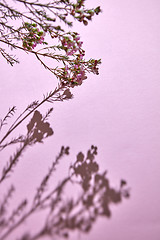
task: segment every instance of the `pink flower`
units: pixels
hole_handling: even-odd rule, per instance
[[[85,80],[87,78],[85,74],[85,70],[84,72],[83,68],[81,68],[80,73],[76,75],[76,80],[79,85],[81,85],[83,80]]]
[[[80,54],[79,58],[82,60],[83,58],[83,54]]]
[[[75,69],[78,69],[78,65],[75,65]]]
[[[73,55],[75,51],[73,50],[69,51],[67,53],[68,56]]]
[[[35,41],[32,46],[32,48],[34,48],[38,45],[37,44]]]
[[[76,41],[80,40],[80,37],[78,35],[75,39]]]
[[[73,42],[69,42],[68,44],[68,48],[72,47],[74,44]]]
[[[77,43],[80,48],[81,48],[81,47],[83,43],[82,41]]]
[[[45,37],[41,37],[39,41],[37,42],[41,44],[42,42],[43,44],[44,38]]]

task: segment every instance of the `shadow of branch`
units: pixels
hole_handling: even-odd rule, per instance
[[[86,154],[79,152],[77,155],[76,160],[69,168],[69,174],[60,181],[50,192],[47,190],[47,186],[59,162],[64,156],[69,155],[69,147],[62,146],[60,151],[46,174],[42,180],[32,199],[31,207],[28,207],[28,199],[24,199],[12,212],[8,217],[8,203],[12,197],[14,190],[13,186],[9,189],[7,193],[0,202],[0,240],[8,239],[8,238],[13,232],[22,227],[23,223],[36,213],[45,211],[45,219],[42,228],[36,233],[26,233],[17,239],[22,240],[34,240],[42,238],[46,235],[52,239],[55,236],[60,236],[65,238],[69,237],[71,232],[76,230],[87,234],[92,228],[98,218],[104,216],[109,219],[111,216],[111,212],[110,205],[121,203],[123,198],[129,198],[130,192],[128,188],[126,187],[127,183],[125,180],[121,180],[118,190],[111,187],[109,178],[107,176],[107,170],[101,173],[99,169],[99,165],[96,161],[97,151],[98,149],[93,144]],[[8,165],[4,168],[2,173],[1,182],[8,177],[17,163],[19,158],[26,147],[34,145],[36,143],[42,143],[44,139],[49,136],[53,135],[53,131],[48,122],[46,122],[46,117],[43,117],[40,112],[35,111],[33,116],[27,127],[27,135],[23,138],[25,142],[20,142],[20,148],[10,161]],[[79,196],[70,196],[66,199],[67,185],[81,189]]]

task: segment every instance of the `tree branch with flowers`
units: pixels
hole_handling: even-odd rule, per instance
[[[20,8],[22,4],[27,12],[24,13],[8,5],[5,0],[0,1],[0,11],[1,17],[0,24],[1,28],[0,33],[0,42],[8,46],[9,48],[28,52],[34,54],[44,67],[50,71],[59,79],[61,83],[64,83],[70,86],[80,85],[86,77],[85,72],[93,72],[94,74],[98,74],[98,66],[101,61],[92,59],[88,60],[85,60],[85,52],[82,48],[82,42],[78,33],[64,30],[63,23],[70,27],[74,24],[67,19],[72,16],[73,20],[81,22],[86,26],[96,13],[97,16],[101,11],[100,7],[89,9],[85,9],[85,0],[77,0],[75,4],[68,0],[62,1],[54,1],[46,3],[41,3],[38,1],[14,0]],[[8,53],[5,49],[1,47],[0,51],[3,57],[12,65],[19,62],[16,58]],[[48,67],[42,58],[49,58],[62,63],[64,67]],[[45,40],[46,36],[52,38],[53,45],[49,46]],[[11,23],[16,20],[19,27],[15,28]],[[39,45],[48,45],[40,49],[35,50]]]
[[[91,72],[98,75],[98,67],[102,60],[95,60],[93,59],[85,60],[85,51],[82,47],[83,43],[80,39],[80,35],[76,32],[66,31],[61,26],[65,24],[70,27],[74,24],[67,19],[72,16],[74,20],[81,22],[85,25],[92,19],[94,15],[98,15],[101,11],[100,7],[89,9],[85,9],[85,0],[78,0],[74,3],[68,0],[61,1],[55,1],[44,3],[41,1],[14,0],[14,7],[11,7],[5,0],[1,0],[0,3],[0,41],[3,47],[0,47],[0,53],[11,66],[20,61],[13,55],[7,52],[6,48],[13,51],[21,50],[27,53],[35,55],[39,62],[57,78],[58,82],[57,88],[53,91],[39,104],[34,102],[34,107],[31,112],[31,113],[39,107],[43,102],[52,101],[55,94],[63,95],[63,92],[71,87],[79,86],[87,78],[86,74]],[[53,60],[53,67],[48,66],[45,62],[46,58]],[[54,45],[50,45],[44,39],[48,36],[52,41]],[[25,13],[17,9],[18,6],[20,8],[24,7]],[[13,24],[16,20],[18,26],[16,29]],[[43,47],[36,50],[37,46],[46,45]],[[4,137],[0,142],[1,144],[6,137],[4,136]],[[29,113],[25,116],[28,117]],[[11,132],[11,128],[9,132]]]
[[[25,150],[30,147],[38,143],[42,143],[47,138],[53,135],[54,132],[48,121],[48,119],[53,110],[52,106],[44,115],[39,112],[38,108],[48,102],[51,103],[72,99],[71,89],[82,84],[87,78],[87,73],[99,74],[98,70],[101,59],[85,59],[85,52],[80,35],[76,32],[68,31],[68,27],[73,27],[73,21],[78,21],[86,26],[93,17],[101,12],[101,8],[99,6],[95,8],[87,9],[85,5],[85,0],[76,0],[73,2],[69,0],[46,1],[42,0],[11,0],[9,3],[5,0],[0,0],[0,52],[2,57],[12,66],[19,62],[15,54],[18,50],[35,56],[42,66],[56,77],[57,81],[57,87],[53,90],[45,95],[41,101],[36,100],[29,104],[19,116],[15,118],[12,124],[0,140],[0,152],[12,145],[19,146],[6,163],[0,158],[0,187],[11,177]],[[49,209],[44,227],[39,232],[32,235],[28,233],[21,236],[18,240],[32,240],[39,239],[45,236],[53,237],[57,235],[67,238],[69,235],[69,231],[76,229],[83,232],[88,232],[91,228],[98,216],[104,215],[109,218],[111,213],[109,207],[110,203],[116,203],[121,202],[122,197],[129,197],[129,191],[123,187],[127,184],[123,179],[118,190],[112,189],[106,176],[106,172],[99,174],[99,166],[94,160],[97,153],[97,147],[93,146],[88,150],[86,158],[81,152],[77,155],[77,161],[69,167],[69,175],[60,182],[49,192],[45,195],[46,191],[46,187],[61,158],[65,155],[69,155],[69,147],[62,147],[59,154],[41,183],[34,197],[31,207],[27,209],[28,199],[23,200],[13,211],[9,216],[7,210],[7,205],[15,189],[12,185],[5,196],[0,199],[0,239],[5,240],[33,214],[44,209]],[[76,183],[81,187],[82,193],[74,202],[73,198],[66,203],[62,197],[63,191],[67,184],[72,184]],[[27,126],[25,135],[22,134],[14,138],[10,138],[12,132],[14,132],[32,113],[32,117]],[[14,105],[0,121],[0,132],[7,123],[8,118],[14,117],[17,109]],[[46,59],[50,59],[50,65],[46,63]],[[88,217],[84,218],[87,212]],[[94,210],[92,214],[90,209]]]

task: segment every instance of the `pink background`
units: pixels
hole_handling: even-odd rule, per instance
[[[160,240],[160,190],[159,186],[160,180],[160,100],[160,12],[160,2],[156,0],[100,0],[87,0],[88,6],[102,5],[103,13],[97,17],[86,27],[76,23],[74,29],[80,31],[87,57],[102,58],[102,63],[99,76],[89,75],[87,81],[80,87],[73,89],[74,99],[67,102],[54,104],[54,111],[50,119],[55,135],[47,139],[44,145],[39,145],[26,151],[16,170],[16,175],[11,180],[16,183],[17,189],[16,194],[20,197],[15,202],[26,196],[31,195],[47,170],[62,145],[69,145],[71,149],[71,154],[67,161],[69,163],[74,161],[74,156],[81,150],[85,152],[89,149],[90,145],[94,144],[98,146],[99,152],[97,159],[103,172],[106,168],[113,187],[118,187],[120,179],[126,179],[131,190],[131,199],[123,201],[120,205],[111,207],[113,217],[109,220],[100,218],[93,228],[89,235],[73,234],[73,239],[108,240],[142,240]],[[4,59],[0,58],[1,70],[0,98],[1,102],[1,117],[5,114],[9,107],[17,105],[17,114],[22,111],[24,107],[34,100],[42,99],[43,95],[53,89],[56,85],[56,79],[40,65],[33,56],[18,52],[21,63],[13,68],[6,64]],[[60,175],[67,173],[67,162],[60,166]],[[1,156],[7,160],[9,155],[5,151]],[[41,110],[45,112],[51,105],[45,105]],[[17,131],[26,133],[24,126]],[[1,188],[0,196],[5,192]]]

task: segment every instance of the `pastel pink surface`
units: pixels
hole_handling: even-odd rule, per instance
[[[159,240],[160,234],[160,213],[159,209],[160,195],[159,184],[160,162],[160,100],[160,66],[160,2],[156,0],[114,1],[109,0],[93,1],[89,0],[88,5],[102,5],[103,13],[97,17],[86,27],[76,23],[75,28],[79,32],[84,43],[87,57],[102,58],[102,63],[99,76],[89,75],[87,79],[82,86],[73,89],[74,99],[68,102],[54,104],[54,111],[50,121],[55,133],[44,145],[37,146],[26,152],[17,170],[18,176],[13,179],[21,190],[17,191],[20,196],[29,195],[46,172],[53,158],[59,150],[61,145],[67,145],[71,147],[72,157],[81,150],[85,151],[93,144],[97,145],[99,149],[98,160],[102,171],[106,169],[113,185],[118,187],[120,178],[126,179],[131,189],[131,198],[112,208],[112,219],[99,219],[90,233],[86,235],[81,234],[79,239],[106,240],[130,239],[135,240]],[[12,68],[1,59],[1,85],[0,89],[1,111],[2,116],[10,106],[16,105],[19,112],[33,100],[39,99],[47,92],[56,87],[56,79],[41,66],[33,57],[26,54],[19,54],[21,63]],[[65,165],[61,167],[61,175],[67,172]],[[72,239],[76,239],[80,236],[75,234]],[[4,153],[4,158],[9,156]],[[23,186],[26,186],[24,194]],[[38,169],[35,174],[34,169]],[[45,111],[46,107],[41,109]]]

